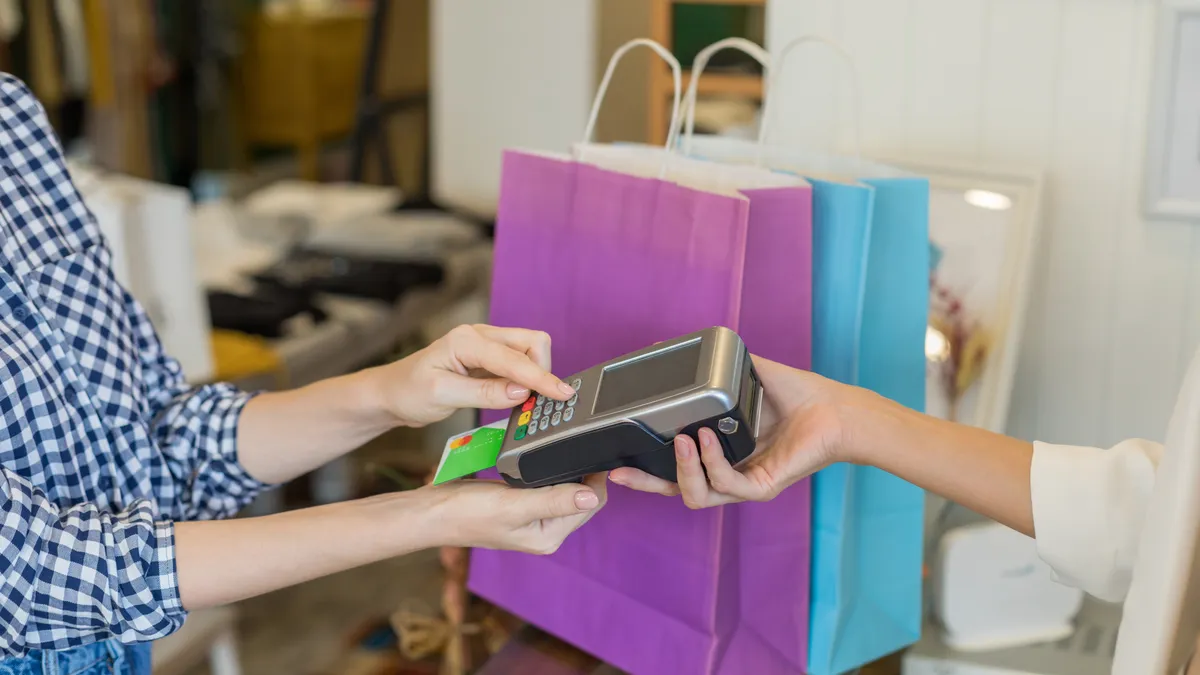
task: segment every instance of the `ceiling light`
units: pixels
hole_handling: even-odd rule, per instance
[[[1000,211],[1012,208],[1012,199],[1006,195],[986,190],[973,189],[965,192],[964,197],[967,202],[972,205],[981,208]]]

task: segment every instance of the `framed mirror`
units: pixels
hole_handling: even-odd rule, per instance
[[[1030,292],[1035,251],[1039,237],[1043,178],[1034,171],[1008,171],[915,160],[888,160],[930,180],[931,296],[930,322],[927,334],[927,413],[1001,433],[1005,429]]]
[[[926,413],[1000,433],[1005,431],[1030,296],[1041,225],[1043,182],[1040,172],[998,169],[908,158],[886,161],[930,181],[930,314],[926,344]],[[959,527],[987,523],[987,519],[930,493],[926,497],[926,562],[936,577],[942,564],[940,543],[945,533]],[[922,639],[906,656],[905,672],[916,662],[942,650],[943,630],[937,628],[935,582],[927,585],[926,607],[931,621]],[[958,663],[934,658],[939,663]]]
[[[1145,163],[1144,206],[1147,216],[1200,222],[1200,122],[1200,0],[1164,0],[1159,8],[1156,63],[1153,70],[1152,93]]]

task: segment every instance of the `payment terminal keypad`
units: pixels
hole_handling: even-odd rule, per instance
[[[557,401],[538,394],[529,397],[519,408],[516,417],[516,427],[513,433],[514,441],[533,437],[552,428],[558,428],[572,421],[574,417],[575,406],[578,401],[578,394],[573,395],[568,401]],[[577,392],[583,384],[581,378],[575,378],[569,383]]]

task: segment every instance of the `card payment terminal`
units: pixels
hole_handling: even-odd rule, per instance
[[[694,437],[702,426],[716,431],[728,460],[734,465],[752,454],[756,443],[763,396],[762,388],[745,345],[737,334],[723,327],[714,327],[645,348],[566,378],[577,394],[563,403],[536,394],[514,409],[496,465],[506,482],[517,487],[534,487],[577,481],[589,474],[629,465],[670,481],[677,480],[673,438],[680,433]]]

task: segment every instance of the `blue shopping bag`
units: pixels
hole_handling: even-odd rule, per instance
[[[868,388],[911,408],[923,411],[925,399],[925,338],[928,320],[930,256],[928,230],[929,182],[891,167],[837,155],[824,155],[768,142],[769,105],[765,101],[757,143],[724,137],[695,137],[690,122],[678,143],[685,154],[712,161],[755,165],[805,177],[812,184],[813,234],[813,370],[832,379]],[[812,546],[808,660],[809,675],[839,675],[917,642],[920,636],[922,613],[924,494],[920,489],[879,469],[839,464],[815,474],[812,485]],[[809,43],[830,48],[854,68],[846,51],[821,37],[807,36],[788,44],[776,59],[759,58],[769,70],[768,92],[777,90],[779,66],[794,49]],[[695,89],[689,91],[689,105],[694,108]]]
[[[923,411],[925,399],[925,352],[931,256],[928,233],[929,181],[885,165],[765,144],[761,146],[719,137],[690,138],[691,155],[722,162],[753,163],[806,177],[813,188],[813,370],[831,379],[868,388],[911,408]],[[812,553],[808,671],[812,675],[839,675],[903,648],[919,640],[922,621],[924,494],[919,488],[876,468],[838,464],[815,474],[812,485]]]
[[[814,181],[814,370],[828,377],[869,388],[915,410],[923,410],[925,377],[924,342],[928,309],[928,183],[923,179],[871,179],[852,185]],[[839,464],[818,472],[813,481],[813,553],[811,578],[809,668],[811,675],[832,675],[846,672],[915,642],[920,637],[924,506],[922,490],[876,468]]]

